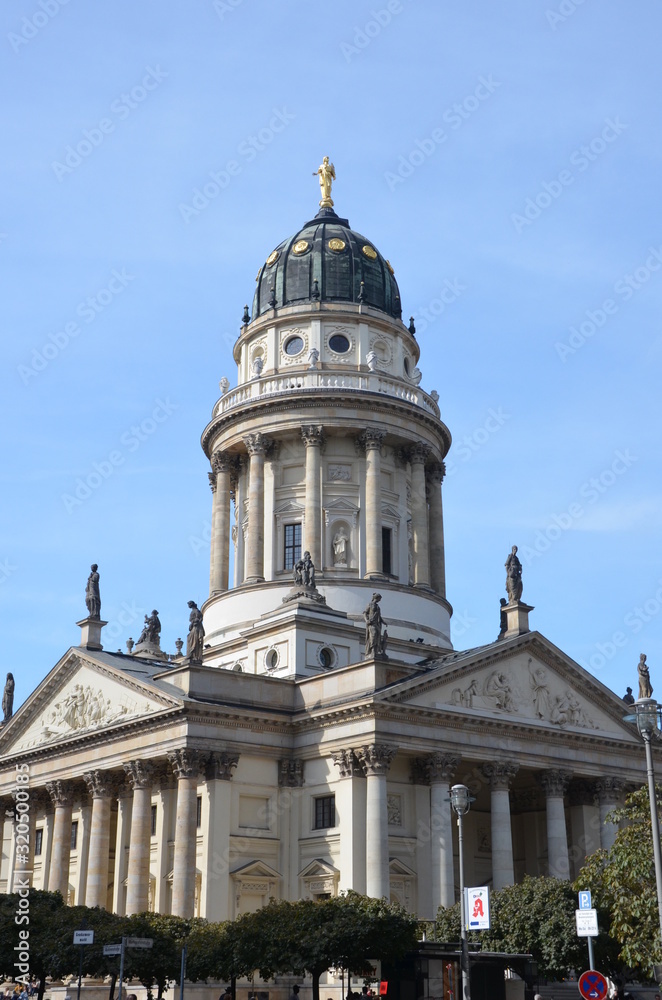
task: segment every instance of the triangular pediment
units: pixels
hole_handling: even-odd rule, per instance
[[[481,717],[491,720],[518,721],[549,730],[580,731],[586,734],[607,734],[638,743],[636,729],[622,720],[628,707],[612,692],[538,633],[530,633],[513,640],[498,642],[464,653],[455,653],[442,658],[425,673],[399,683],[385,696],[386,700],[422,709],[452,711],[470,717]]]
[[[331,864],[321,859],[315,859],[306,865],[299,874],[299,878],[319,878],[334,877],[340,874],[338,870]]]
[[[351,513],[358,512],[358,506],[346,498],[340,497],[329,501],[329,502],[324,505],[324,510],[327,511],[337,513],[344,512]]]
[[[230,875],[234,878],[241,877],[241,878],[280,879],[282,875],[265,862],[260,860],[253,860],[233,870]]]
[[[101,661],[80,650],[70,650],[0,732],[0,755],[29,750],[101,730],[105,732],[126,722],[176,707],[182,703],[175,697],[169,697],[138,675],[145,673],[137,658],[127,659],[127,669],[123,670]]]
[[[305,509],[303,505],[292,499],[289,499],[274,507],[274,514],[278,515],[287,514],[301,514]]]
[[[398,858],[391,858],[389,862],[389,872],[391,876],[414,877],[417,875],[414,871]]]

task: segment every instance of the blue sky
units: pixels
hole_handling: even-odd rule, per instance
[[[199,440],[225,374],[236,384],[231,348],[259,266],[275,246],[315,213],[319,194],[313,173],[326,153],[336,165],[335,209],[374,242],[395,267],[406,317],[416,316],[424,389],[439,391],[442,417],[455,436],[444,493],[449,598],[455,609],[453,640],[462,649],[495,639],[509,547],[518,543],[524,567],[524,600],[535,606],[530,623],[620,694],[635,684],[638,655],[647,651],[654,686],[662,693],[662,593],[659,399],[662,301],[660,4],[652,0],[515,0],[348,2],[237,0],[84,4],[77,0],[28,0],[2,8],[3,141],[0,252],[3,257],[3,441],[0,576],[4,667],[16,674],[18,706],[78,636],[89,564],[99,562],[107,649],[121,648],[154,606],[160,611],[165,649],[187,630],[187,600],[206,598],[211,495]],[[74,504],[76,482],[96,473],[88,496]]]

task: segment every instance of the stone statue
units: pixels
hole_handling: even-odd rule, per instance
[[[320,354],[318,348],[311,348],[308,355],[309,365],[309,370],[316,370],[318,365],[319,359]]]
[[[652,698],[653,690],[650,680],[650,675],[648,666],[646,662],[646,654],[641,653],[638,666],[639,682],[639,699],[648,699]]]
[[[500,598],[500,629],[497,641],[502,639],[504,637],[507,630],[507,616],[505,610],[507,603],[505,598]]]
[[[4,723],[10,720],[13,714],[14,689],[15,685],[13,674],[8,671],[2,699],[2,708],[4,716]]]
[[[540,719],[547,719],[551,713],[551,698],[549,688],[547,684],[546,672],[542,666],[533,667],[531,658],[528,664],[530,679],[530,683],[535,714]]]
[[[372,350],[368,352],[366,358],[366,362],[370,372],[374,372],[378,370],[377,368],[378,356],[375,351]]]
[[[382,618],[381,611],[379,604],[383,596],[378,593],[373,593],[371,600],[364,612],[364,619],[366,624],[365,633],[365,656],[384,657],[386,656],[384,648],[383,637],[383,627],[386,624]]]
[[[295,584],[301,586],[311,589],[316,589],[315,572],[315,567],[310,555],[310,551],[305,551],[302,558],[297,562],[293,568],[293,575]]]
[[[263,358],[257,355],[252,362],[251,369],[254,377],[259,378],[263,370],[264,362]]]
[[[632,693],[632,688],[628,686],[626,689],[626,693],[623,697],[623,703],[630,705],[635,703],[635,699]]]
[[[87,581],[85,593],[85,601],[88,612],[88,616],[93,619],[100,620],[100,610],[101,606],[99,584],[98,564],[92,564],[91,571]]]
[[[189,619],[189,631],[187,637],[187,655],[192,662],[202,662],[203,644],[205,633],[202,614],[194,601],[189,601],[187,606],[191,609]]]
[[[321,208],[329,207],[333,207],[334,203],[331,197],[332,182],[336,179],[335,169],[333,164],[329,162],[329,157],[325,156],[322,163],[317,171],[313,172],[313,176],[319,176],[320,187],[322,198],[319,203]]]
[[[344,528],[340,526],[333,539],[333,559],[334,565],[346,566],[347,562],[347,545],[349,538]]]
[[[158,615],[158,611],[153,610],[150,616],[145,615],[144,621],[145,623],[138,641],[138,645],[142,643],[150,643],[159,647],[160,641],[161,624]]]
[[[509,604],[518,603],[521,599],[523,590],[522,581],[522,566],[520,561],[517,556],[518,547],[514,545],[506,561],[505,566],[507,573],[506,588]]]

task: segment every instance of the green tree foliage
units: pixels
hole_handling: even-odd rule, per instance
[[[127,936],[149,938],[154,941],[151,949],[126,949],[125,966],[125,976],[139,979],[148,991],[148,998],[152,997],[152,987],[156,985],[159,1000],[172,982],[179,982],[181,966],[181,951],[194,926],[202,922],[195,919],[187,919],[150,912],[124,917],[122,933]]]
[[[592,891],[594,904],[607,911],[610,924],[610,935],[620,946],[619,958],[623,965],[640,971],[648,976],[653,977],[653,964],[662,962],[662,955],[653,854],[652,828],[647,786],[628,795],[624,807],[614,810],[607,818],[614,822],[627,821],[627,825],[617,833],[614,845],[607,851],[601,849],[589,857],[575,885]],[[658,816],[662,800],[662,787],[657,786]]]

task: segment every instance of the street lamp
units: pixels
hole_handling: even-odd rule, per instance
[[[658,716],[659,706],[656,700],[652,698],[646,698],[635,701],[636,721],[639,732],[644,741],[646,754],[648,787],[651,816],[655,873],[661,940],[662,938],[662,859],[660,843],[660,836],[651,741],[653,731],[658,730]]]
[[[471,799],[469,790],[466,785],[456,784],[450,790],[450,799],[452,807],[457,816],[459,853],[460,901],[461,933],[461,971],[463,1000],[470,1000],[470,988],[469,961],[465,906],[464,877],[463,832],[463,817],[469,811]]]

